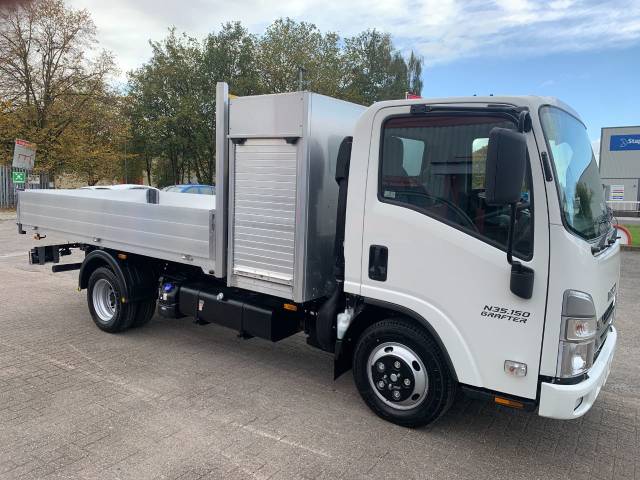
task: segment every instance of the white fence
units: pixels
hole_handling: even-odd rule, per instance
[[[620,216],[640,216],[640,201],[627,201],[611,200],[607,201],[607,205],[613,210],[615,215]]]
[[[30,189],[49,188],[49,182],[46,174],[33,174],[29,170],[13,168],[9,165],[2,165],[0,168],[0,208],[7,208],[15,206],[17,201],[17,196],[16,191],[19,189]],[[12,171],[20,171],[25,172],[26,178],[26,183],[17,185],[12,182]]]

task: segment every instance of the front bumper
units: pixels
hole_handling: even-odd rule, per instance
[[[606,383],[610,370],[617,342],[617,330],[612,326],[604,344],[594,364],[588,372],[588,378],[580,383],[570,385],[554,384],[545,382],[541,383],[540,399],[538,412],[540,416],[561,419],[570,419],[577,418],[583,415],[591,408],[601,389]]]

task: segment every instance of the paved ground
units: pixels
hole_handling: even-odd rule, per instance
[[[615,218],[618,224],[625,225],[630,225],[628,224],[635,225],[640,224],[640,217],[620,217],[618,216]]]
[[[620,346],[609,381],[589,415],[572,422],[555,421],[459,397],[450,413],[429,429],[407,430],[381,421],[364,407],[348,374],[333,382],[330,356],[307,347],[301,335],[279,343],[238,339],[233,332],[211,325],[202,328],[185,319],[168,321],[156,317],[146,328],[112,336],[97,330],[87,314],[84,292],[77,294],[75,272],[53,275],[48,268],[25,265],[29,238],[16,236],[13,221],[0,222],[0,478],[125,478],[324,479],[347,478],[467,478],[471,479],[570,478],[640,478],[639,416],[640,402],[640,361],[637,293],[640,286],[640,255],[625,252],[617,322],[620,333]]]
[[[5,220],[10,220],[14,218],[15,218],[16,212],[15,214],[15,209],[10,209],[0,208],[0,221]]]

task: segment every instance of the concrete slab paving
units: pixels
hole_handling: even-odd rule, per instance
[[[450,412],[430,428],[409,430],[379,420],[363,405],[348,373],[333,382],[331,356],[308,347],[302,334],[275,344],[256,339],[242,340],[232,331],[213,325],[197,326],[189,319],[169,320],[155,317],[147,327],[112,336],[97,330],[87,312],[85,292],[76,292],[76,272],[53,274],[49,267],[28,266],[26,253],[34,242],[28,235],[17,236],[14,219],[0,221],[0,479],[70,478],[99,479],[373,479],[377,478],[420,479],[588,479],[640,479],[640,335],[636,323],[640,310],[640,254],[625,251],[616,322],[621,337],[609,381],[589,414],[575,421],[555,421],[459,396]]]

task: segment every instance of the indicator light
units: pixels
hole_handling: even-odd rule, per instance
[[[520,409],[524,408],[524,404],[518,401],[496,396],[493,401],[497,404],[508,407]]]
[[[597,324],[595,316],[590,318],[568,318],[565,320],[566,326],[566,333],[565,338],[570,341],[577,341],[588,340],[594,337],[597,331]]]
[[[504,361],[504,371],[509,375],[518,377],[522,377],[526,376],[527,372],[527,364],[520,362],[509,360]]]

